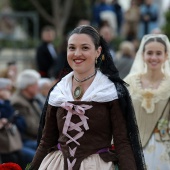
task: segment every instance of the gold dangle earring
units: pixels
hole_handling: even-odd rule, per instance
[[[102,61],[106,60],[105,59],[105,55],[103,53],[102,55]]]
[[[144,61],[144,73],[147,73],[147,65]]]
[[[98,58],[96,56],[95,63],[97,66],[97,60]]]
[[[164,75],[165,72],[165,64],[164,62],[161,66],[161,70]]]

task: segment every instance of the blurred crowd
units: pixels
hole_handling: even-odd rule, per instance
[[[11,117],[15,117],[13,123],[18,127],[23,145],[21,149],[10,153],[0,153],[0,162],[15,162],[21,165],[24,170],[27,164],[31,162],[37,147],[37,135],[40,118],[43,107],[49,91],[53,85],[61,79],[65,75],[71,71],[71,69],[67,62],[66,53],[67,47],[65,40],[60,47],[56,48],[53,42],[57,39],[54,28],[48,25],[42,28],[41,37],[41,43],[36,49],[35,61],[36,65],[36,69],[26,69],[20,72],[18,70],[17,61],[11,61],[7,62],[5,69],[0,69],[0,129],[2,129],[4,125],[12,123],[9,120]],[[117,68],[122,79],[126,77],[130,70],[134,60],[136,52],[138,49],[140,41],[145,34],[158,34],[163,33],[158,24],[159,18],[159,6],[152,0],[146,0],[142,2],[135,0],[131,0],[131,4],[128,10],[124,11],[117,0],[109,1],[105,0],[97,1],[92,8],[92,19],[91,21],[84,18],[79,21],[76,26],[81,25],[92,25],[96,27],[101,35],[108,43],[110,48],[110,52]],[[118,47],[114,46],[117,39],[122,39]]]

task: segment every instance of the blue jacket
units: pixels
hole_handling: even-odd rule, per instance
[[[138,38],[140,39],[146,34],[152,33],[151,32],[153,29],[158,27],[158,18],[159,12],[158,8],[156,4],[151,4],[153,5],[148,6],[144,4],[144,6],[143,4],[140,8],[140,22],[139,27]],[[144,19],[144,17],[145,15],[149,15],[150,19],[147,23]]]
[[[15,124],[16,124],[16,125],[21,133],[23,133],[24,132],[26,128],[26,124],[25,121],[22,116],[18,115],[15,115],[15,113],[16,113],[9,100],[0,100],[0,118],[6,118],[11,122]]]

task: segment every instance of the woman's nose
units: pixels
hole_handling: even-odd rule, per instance
[[[81,50],[80,49],[76,49],[75,51],[75,55],[78,56],[82,55],[81,54]]]
[[[156,54],[153,54],[151,57],[151,59],[156,59],[157,58]]]

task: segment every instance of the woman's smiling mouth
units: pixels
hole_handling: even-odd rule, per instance
[[[82,59],[74,59],[76,60],[72,60],[77,64],[80,64],[85,61]]]

